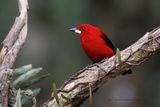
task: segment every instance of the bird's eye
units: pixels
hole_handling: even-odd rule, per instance
[[[81,31],[85,31],[87,29],[83,27],[82,26]]]

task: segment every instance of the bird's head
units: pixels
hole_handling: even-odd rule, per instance
[[[95,35],[101,33],[101,30],[96,27],[93,26],[89,24],[84,24],[80,25],[76,26],[78,27],[72,28],[69,30],[80,35],[84,35],[88,34],[91,35]]]

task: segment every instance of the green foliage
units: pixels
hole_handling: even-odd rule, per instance
[[[36,102],[35,96],[37,96],[40,92],[40,90],[42,89],[38,88],[32,90],[28,87],[35,85],[34,84],[38,83],[42,80],[43,80],[49,76],[49,74],[42,75],[40,76],[36,76],[41,72],[42,68],[32,68],[32,66],[30,63],[29,65],[25,65],[19,68],[14,69],[13,72],[13,78],[11,84],[10,84],[14,91],[14,94],[10,93],[11,94],[12,94],[9,99],[12,104],[8,104],[10,105],[14,105],[14,107],[22,107],[20,106],[28,103],[32,101],[35,106]],[[17,91],[14,89],[20,89]],[[24,90],[20,90],[21,89],[26,89]],[[16,92],[16,97],[15,95]]]
[[[32,69],[32,65],[30,64],[26,65],[25,65],[19,68],[14,69],[13,74],[14,77],[12,78],[15,78],[23,74]]]
[[[12,84],[13,87],[18,88],[25,82],[29,80],[31,78],[37,75],[42,69],[43,68],[35,68],[37,69],[32,69],[28,71],[25,73],[24,73],[18,77],[16,77],[18,78],[14,80]]]
[[[40,76],[27,81],[26,81],[22,84],[20,86],[22,89],[26,88],[40,82],[42,80],[48,77],[50,74],[47,74]]]

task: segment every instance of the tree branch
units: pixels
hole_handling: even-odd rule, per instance
[[[119,55],[116,55],[108,59],[106,59],[98,63],[92,65],[83,69],[74,75],[61,86],[58,90],[57,95],[59,99],[59,106],[56,100],[53,95],[48,101],[47,101],[41,106],[43,107],[60,107],[58,106],[64,107],[77,107],[84,100],[89,96],[89,87],[91,87],[93,93],[96,89],[97,89],[101,87],[104,83],[105,82],[121,74],[125,71],[129,69],[133,66],[141,64],[141,63],[147,59],[152,55],[159,50],[160,50],[160,27],[159,27],[149,32],[148,31],[145,35],[132,45],[127,48],[119,53]],[[120,61],[116,59],[120,59],[122,61]],[[119,56],[122,58],[117,58]]]
[[[12,75],[12,71],[11,69],[15,61],[16,57],[18,53],[22,47],[26,40],[27,34],[27,21],[28,17],[27,13],[28,9],[28,4],[27,0],[18,0],[20,14],[19,17],[16,18],[15,22],[12,27],[8,34],[3,42],[3,46],[1,51],[0,54],[0,107],[8,107],[8,91],[10,80]]]

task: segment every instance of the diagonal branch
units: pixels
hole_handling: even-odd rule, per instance
[[[160,27],[159,27],[149,32],[148,31],[145,35],[132,45],[127,48],[119,53],[121,55],[114,56],[108,59],[103,60],[103,61],[85,68],[74,75],[61,86],[58,90],[57,96],[59,97],[59,102],[60,106],[65,107],[76,107],[90,95],[89,92],[91,86],[92,92],[93,92],[106,82],[114,77],[118,76],[124,72],[122,71],[125,71],[129,69],[133,66],[141,64],[141,63],[147,59],[152,55],[159,50],[160,50]],[[43,107],[59,107],[56,102],[56,98],[52,97],[41,106]],[[120,56],[121,61],[117,61],[117,56]]]
[[[28,9],[28,4],[27,0],[18,0],[20,14],[19,17],[16,18],[15,22],[12,27],[8,34],[3,42],[3,46],[1,51],[0,54],[0,107],[8,107],[8,91],[9,83],[11,78],[9,77],[12,75],[12,71],[11,68],[13,65],[15,61],[16,57],[18,53],[22,47],[26,40],[27,34],[27,23],[28,17],[27,13]]]

